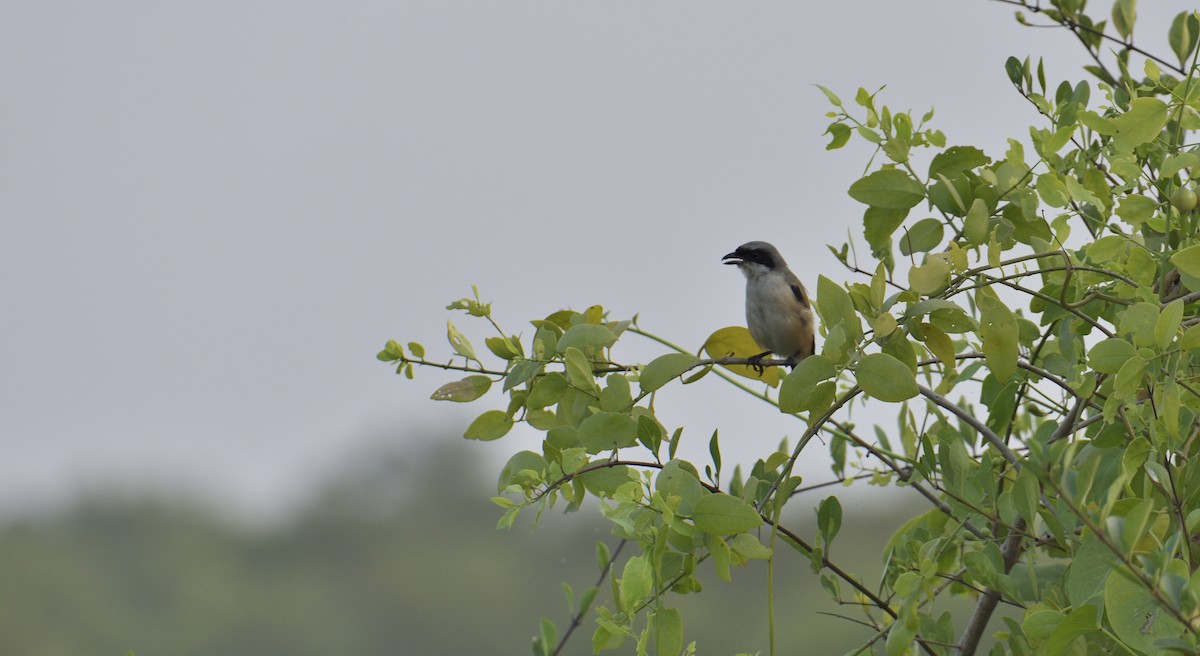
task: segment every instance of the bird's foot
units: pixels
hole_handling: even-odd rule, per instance
[[[757,375],[761,377],[764,372],[764,367],[761,363],[761,360],[766,356],[771,354],[771,351],[767,351],[751,357],[747,359],[747,364],[755,371]]]

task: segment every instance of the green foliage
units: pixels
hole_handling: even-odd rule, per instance
[[[845,147],[856,135],[872,152],[866,175],[848,185],[849,196],[864,205],[863,236],[875,261],[863,264],[850,244],[831,249],[848,270],[867,279],[843,283],[819,276],[814,297],[824,340],[819,354],[802,362],[784,379],[777,398],[713,367],[743,366],[737,374],[766,381],[775,364],[745,360],[757,347],[735,328],[720,329],[703,347],[707,360],[677,348],[644,366],[622,362],[613,351],[626,331],[668,343],[598,309],[558,312],[533,326],[554,333],[488,371],[451,324],[450,345],[463,364],[442,366],[505,381],[509,408],[484,412],[478,434],[499,436],[515,421],[545,432],[545,474],[517,477],[504,489],[515,509],[565,500],[576,508],[591,489],[577,480],[618,464],[630,468],[599,489],[615,534],[639,546],[619,581],[617,607],[597,609],[596,651],[634,639],[643,654],[671,593],[695,593],[695,567],[709,560],[723,579],[752,556],[745,549],[758,527],[829,573],[828,590],[840,600],[847,585],[888,653],[976,653],[999,600],[1021,610],[993,635],[996,653],[1195,653],[1200,647],[1200,476],[1200,361],[1195,360],[1200,337],[1200,233],[1192,187],[1200,172],[1200,154],[1191,140],[1200,128],[1199,21],[1192,11],[1178,15],[1165,38],[1179,65],[1135,45],[1136,3],[1118,0],[1105,20],[1092,17],[1079,0],[1052,0],[1048,6],[1011,2],[1068,31],[1091,53],[1090,80],[1049,84],[1044,63],[1010,57],[1003,68],[1036,117],[1025,142],[1011,137],[1003,154],[947,142],[930,120],[887,107],[875,94],[859,88],[852,107],[821,86],[832,106],[829,150]],[[842,506],[822,502],[817,540],[810,544],[780,523],[781,509],[799,494],[791,466],[818,433],[826,438],[837,477],[913,488],[935,507],[899,529],[883,550],[887,568],[879,594],[828,560]],[[717,446],[702,480],[694,464],[674,459],[682,427],[667,437],[654,403],[709,370],[800,421],[801,438],[723,479]],[[896,429],[875,428],[876,442],[863,439],[849,417],[859,393],[878,403],[899,404]],[[976,613],[960,619],[935,610],[934,600],[957,593],[978,598]],[[390,342],[381,355],[407,374],[425,359],[407,356]],[[542,381],[553,375],[567,381],[557,398],[530,403]],[[462,308],[490,317],[479,300]],[[649,471],[672,471],[657,487]]]

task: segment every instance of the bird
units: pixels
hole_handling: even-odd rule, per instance
[[[815,352],[815,322],[809,295],[800,280],[788,267],[779,252],[772,244],[762,241],[753,241],[743,244],[722,258],[724,264],[737,266],[746,277],[746,314],[747,326],[752,337],[766,351],[749,359],[758,360],[771,353],[786,360],[788,365],[794,367],[797,363]]]

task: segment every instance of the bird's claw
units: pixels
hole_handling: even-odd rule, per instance
[[[769,350],[751,357],[747,359],[747,363],[755,372],[757,376],[761,377],[765,373],[765,368],[761,362],[763,358],[771,353]]]

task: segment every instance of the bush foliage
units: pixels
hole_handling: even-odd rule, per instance
[[[1021,23],[1058,26],[1083,46],[1092,59],[1081,82],[1048,80],[1044,62],[1010,58],[1004,65],[1015,91],[1028,101],[1035,122],[1001,154],[947,141],[929,113],[919,116],[882,105],[880,95],[860,88],[850,104],[828,89],[830,150],[859,139],[872,149],[865,176],[849,185],[849,195],[864,205],[861,242],[830,248],[849,273],[846,284],[820,276],[815,296],[822,340],[820,351],[790,371],[746,362],[758,349],[743,327],[721,328],[695,354],[597,308],[558,311],[532,322],[532,337],[524,341],[497,325],[479,295],[449,305],[492,324],[484,355],[450,323],[451,360],[428,359],[420,344],[389,341],[379,357],[411,377],[416,365],[463,371],[470,375],[436,390],[434,399],[458,402],[478,400],[498,386],[508,405],[483,412],[466,430],[466,438],[495,441],[521,422],[545,434],[540,450],[514,453],[499,477],[500,528],[510,526],[518,513],[598,498],[615,535],[631,544],[620,563],[599,550],[600,585],[567,593],[571,621],[564,629],[545,619],[534,641],[534,654],[554,655],[587,617],[594,651],[630,647],[640,654],[694,653],[672,595],[701,593],[697,568],[710,567],[727,579],[746,561],[800,555],[822,572],[823,586],[873,632],[862,648],[889,654],[974,654],[988,635],[994,654],[1192,654],[1200,650],[1200,461],[1200,380],[1200,259],[1194,178],[1200,177],[1200,153],[1191,139],[1200,126],[1196,12],[1182,12],[1171,23],[1162,52],[1134,46],[1135,1],[1117,0],[1106,17],[1088,12],[1085,0],[1009,1]],[[841,478],[913,489],[929,504],[879,547],[887,567],[882,582],[867,582],[826,557],[841,525],[842,508],[836,495],[819,501],[816,535],[801,535],[781,521],[783,509],[805,491],[792,466],[820,435]],[[682,430],[659,422],[654,404],[710,374],[796,418],[804,433],[744,469],[724,470],[718,437],[710,442],[711,462],[695,463],[675,457]],[[867,398],[895,408],[896,426],[865,432],[850,419],[850,411]],[[630,335],[659,342],[665,353],[646,363],[623,362],[616,344]],[[974,612],[956,618],[935,603],[948,594],[973,598]],[[593,604],[599,586],[612,586],[612,604]],[[1016,611],[993,619],[999,603]]]

